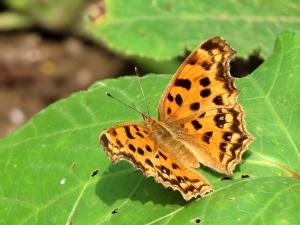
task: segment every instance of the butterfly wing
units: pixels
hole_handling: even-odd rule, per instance
[[[181,139],[185,142],[190,145],[190,148],[195,150],[194,153],[197,159],[203,164],[219,172],[231,175],[236,165],[241,162],[241,157],[244,152],[253,139],[251,135],[246,130],[243,116],[243,112],[239,104],[235,104],[233,108],[222,108],[209,110],[194,120],[181,124],[185,131],[180,134]]]
[[[170,82],[165,93],[162,97],[159,106],[159,119],[175,129],[172,130],[177,133],[177,137],[189,147],[199,161],[201,163],[219,172],[230,175],[236,166],[240,161],[243,153],[253,138],[246,130],[243,115],[243,110],[236,100],[239,92],[234,85],[234,78],[230,76],[229,67],[229,63],[231,58],[235,52],[225,41],[218,37],[215,37],[201,44],[195,51],[191,53],[178,70]],[[184,128],[182,131],[178,127]]]
[[[169,84],[160,101],[158,110],[159,120],[169,123],[179,120],[189,120],[198,116],[209,109],[231,106],[235,104],[238,91],[234,86],[234,78],[231,77],[229,73],[229,61],[235,52],[225,41],[218,37],[215,37],[201,44],[195,51],[191,53],[179,68]]]
[[[180,191],[184,199],[188,201],[188,200],[199,195],[203,196],[208,192],[212,190],[212,186],[207,181],[199,172],[194,169],[189,168],[179,162],[167,151],[156,146],[154,140],[150,138],[148,129],[143,124],[137,123],[127,123],[112,127],[105,131],[100,136],[100,142],[112,162],[115,163],[121,160],[126,160],[132,163],[137,168],[141,170],[147,177],[152,176],[157,182],[161,183],[166,187],[171,187],[172,189]]]

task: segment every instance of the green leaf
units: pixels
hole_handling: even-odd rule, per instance
[[[131,55],[136,55],[161,60],[168,60],[183,54],[185,49],[192,50],[201,42],[213,36],[222,36],[237,49],[240,56],[246,56],[256,50],[261,50],[263,55],[270,55],[272,51],[274,41],[278,33],[287,30],[295,29],[299,31],[300,21],[300,5],[298,0],[281,0],[277,2],[260,0],[253,1],[231,0],[224,0],[216,2],[212,0],[206,1],[189,0],[183,1],[157,0],[153,1],[119,0],[107,0],[105,5],[106,9],[104,17],[93,20],[89,17],[90,11],[86,13],[84,25],[85,30],[97,39],[105,42],[106,45],[124,54]]]
[[[244,162],[238,167],[232,180],[221,180],[223,176],[206,169],[199,169],[217,189],[201,199],[185,203],[178,192],[165,189],[151,178],[145,178],[140,172],[136,172],[128,162],[121,162],[115,165],[111,164],[98,142],[99,133],[110,126],[127,121],[143,121],[139,115],[104,95],[107,91],[118,98],[136,106],[139,110],[146,111],[146,105],[140,91],[135,77],[126,77],[98,82],[88,90],[77,93],[48,107],[33,118],[22,128],[0,142],[0,224],[83,224],[87,225],[98,224],[191,224],[199,222],[203,224],[297,224],[300,220],[299,208],[300,194],[300,153],[299,114],[300,58],[300,33],[284,33],[279,37],[273,54],[264,64],[251,75],[237,81],[241,92],[239,100],[246,112],[247,127],[256,139],[244,156]],[[157,102],[171,77],[164,75],[149,75],[140,79],[149,101],[151,114],[156,115]],[[92,177],[91,174],[95,174],[98,169],[98,174]]]
[[[48,29],[57,31],[68,30],[80,17],[81,12],[84,5],[85,0],[63,0],[65,1],[57,0],[48,1],[26,0],[4,0],[5,3],[10,9],[20,13],[19,17],[23,16],[24,19],[30,21],[32,26],[34,21],[37,25]],[[15,24],[7,23],[4,28],[9,29],[15,29]],[[17,21],[20,28],[21,22]],[[28,26],[25,26],[29,24],[24,24],[23,28]],[[16,19],[14,18],[8,18],[11,19]],[[8,26],[11,24],[11,27]],[[11,22],[15,22],[14,20]]]

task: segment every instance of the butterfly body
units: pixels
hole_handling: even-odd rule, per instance
[[[236,102],[239,91],[234,84],[234,79],[229,72],[229,62],[235,51],[221,38],[216,37],[205,42],[189,55],[174,75],[160,101],[158,108],[158,121],[147,115],[143,115],[144,123],[133,122],[116,125],[100,133],[100,143],[113,163],[126,159],[143,172],[146,177],[152,176],[157,182],[180,192],[186,201],[198,196],[202,197],[207,193],[213,190],[212,186],[197,169],[203,165],[223,174],[232,175],[237,164],[241,162],[243,154],[254,138],[246,131],[243,108]]]
[[[168,151],[175,158],[182,163],[189,167],[194,168],[199,168],[199,163],[197,159],[190,149],[187,148],[185,144],[181,142],[181,138],[180,137],[183,132],[182,128],[178,127],[174,127],[170,124],[167,124],[154,119],[150,117],[144,116],[145,125],[148,127],[150,136],[155,142],[155,145],[159,147]]]

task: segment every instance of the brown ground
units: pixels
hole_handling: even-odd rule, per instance
[[[50,103],[67,96],[71,93],[88,87],[97,80],[124,73],[129,66],[122,58],[115,55],[100,47],[90,43],[86,43],[74,37],[60,38],[44,38],[38,32],[21,33],[12,33],[0,34],[0,139],[6,136],[15,129],[25,123],[31,116],[39,111]]]

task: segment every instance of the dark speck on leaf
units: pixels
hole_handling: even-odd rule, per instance
[[[96,169],[92,171],[90,175],[92,177],[96,176],[98,174],[99,170],[97,169]]]
[[[226,176],[222,178],[221,177],[221,181],[226,180],[232,180],[234,178]]]
[[[118,208],[115,209],[110,213],[114,214],[118,213]]]
[[[193,220],[192,218],[192,223],[196,224],[200,224],[201,220],[200,218],[194,218]]]

